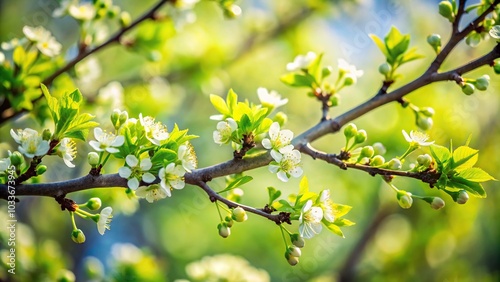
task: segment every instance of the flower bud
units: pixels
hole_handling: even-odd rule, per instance
[[[12,165],[17,166],[15,167],[19,166],[24,163],[24,158],[22,154],[20,152],[16,151],[10,155],[10,160]]]
[[[432,127],[433,123],[433,119],[430,117],[426,117],[424,118],[419,116],[417,120],[417,126],[421,129],[425,131],[430,129]]]
[[[349,75],[347,76],[345,76],[344,83],[345,86],[349,86],[354,84],[356,81],[354,77]]]
[[[273,122],[279,122],[277,123],[281,126],[280,127],[284,126],[288,120],[288,119],[287,115],[283,112],[277,112],[273,119]]]
[[[229,216],[226,216],[224,220],[225,220],[226,224],[228,227],[232,227],[234,223],[233,219]]]
[[[75,275],[72,271],[65,269],[60,269],[57,273],[57,277],[55,281],[60,282],[72,282],[76,281],[76,279]]]
[[[464,204],[469,200],[469,196],[467,192],[464,190],[460,190],[462,191],[459,191],[456,201],[459,204]]]
[[[82,230],[80,229],[77,229],[73,230],[71,235],[72,239],[74,242],[79,244],[84,243],[86,238]]]
[[[107,10],[107,14],[110,19],[114,18],[120,14],[121,8],[118,6],[113,6],[111,7]]]
[[[360,154],[360,159],[365,157],[370,158],[373,156],[375,151],[373,147],[371,146],[364,146],[361,151]]]
[[[353,137],[357,135],[358,132],[357,129],[356,125],[352,123],[349,123],[344,129],[344,133],[345,137],[349,140]]]
[[[397,194],[397,197],[399,205],[403,208],[406,209],[410,208],[412,206],[413,200],[411,196],[412,194],[403,190],[399,190]]]
[[[494,66],[493,64],[493,69],[496,74],[500,74],[500,61],[495,61]]]
[[[476,80],[475,85],[476,88],[481,91],[485,91],[488,87],[489,85],[490,79],[489,75],[483,75]]]
[[[228,196],[227,197],[228,200],[235,202],[241,202],[241,198],[243,197],[244,193],[244,191],[243,190],[239,188],[236,188],[230,191]]]
[[[119,119],[120,113],[121,113],[119,109],[114,109],[113,112],[110,117],[112,123],[115,129],[118,129],[119,127]]]
[[[378,142],[377,142],[373,144],[374,154],[377,155],[384,155],[386,153],[386,149],[382,143]]]
[[[297,265],[299,262],[299,258],[291,255],[288,253],[288,249],[285,253],[285,257],[290,265],[293,266]]]
[[[48,141],[51,139],[52,135],[51,131],[48,129],[44,129],[42,133],[42,138],[43,140]]]
[[[424,115],[425,116],[429,117],[433,117],[435,113],[434,109],[430,107],[425,107],[420,109],[420,113]]]
[[[130,15],[127,11],[123,11],[120,13],[120,17],[119,19],[121,27],[124,28],[129,26],[132,20]]]
[[[401,169],[402,165],[401,161],[395,157],[388,162],[386,166],[388,169],[397,170]]]
[[[240,7],[238,5],[232,4],[227,7],[225,7],[224,11],[224,15],[228,18],[232,19],[237,17],[241,15],[242,11]]]
[[[330,96],[329,100],[330,102],[330,106],[338,106],[340,103],[340,96],[335,94],[335,95]]]
[[[432,161],[432,157],[428,154],[423,154],[425,155],[419,155],[417,158],[417,162],[420,166],[429,167]]]
[[[432,208],[436,210],[438,210],[444,207],[445,205],[445,203],[443,199],[439,197],[435,197],[432,199],[431,206]]]
[[[291,256],[300,257],[301,255],[301,251],[299,247],[292,245],[293,246],[289,246],[287,250],[288,252]]]
[[[235,221],[239,222],[243,222],[247,220],[248,218],[248,216],[243,208],[239,207],[233,209],[232,213],[232,217]]]
[[[355,143],[357,143],[357,144],[365,142],[367,138],[367,134],[365,130],[359,130],[357,133],[356,137],[355,135]]]
[[[439,4],[439,14],[446,18],[451,22],[453,22],[455,17],[452,4],[448,1],[441,1]]]
[[[38,164],[36,167],[36,173],[37,175],[41,175],[45,173],[47,169],[47,166],[42,164]]]
[[[370,165],[373,166],[377,167],[382,165],[386,162],[385,161],[384,157],[380,156],[381,155],[378,155],[374,156],[371,160]]]
[[[89,152],[87,157],[88,161],[88,162],[92,167],[96,167],[99,163],[99,155],[95,152]]]
[[[128,113],[127,111],[123,111],[120,113],[119,120],[120,126],[126,123],[128,119],[129,118]]]
[[[323,78],[324,78],[330,75],[333,71],[333,67],[331,66],[326,66],[328,67],[324,67],[322,70],[322,74],[321,74]]]
[[[102,204],[101,199],[97,197],[92,197],[94,198],[89,199],[87,203],[86,202],[86,207],[90,209],[91,210],[96,210],[100,209]]]
[[[468,95],[472,95],[474,92],[475,88],[473,84],[469,83],[465,83],[462,87],[462,90],[464,94]]]
[[[305,246],[305,242],[304,238],[299,235],[301,234],[295,233],[290,235],[291,241],[293,245],[299,248],[303,248]]]
[[[436,53],[439,53],[441,45],[441,38],[439,34],[432,34],[427,37],[427,41],[433,48]]]
[[[391,66],[387,63],[384,63],[380,65],[378,69],[379,73],[380,73],[385,76],[389,74],[391,70]]]
[[[219,235],[224,238],[227,238],[230,234],[230,227],[227,226],[227,223],[223,222],[225,223],[222,223],[218,224]]]

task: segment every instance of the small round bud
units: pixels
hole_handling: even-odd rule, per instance
[[[233,211],[232,217],[235,221],[239,222],[243,222],[247,220],[248,219],[248,215],[247,215],[245,210],[243,208],[239,207],[238,207],[234,209],[233,209],[232,213]]]
[[[388,162],[386,166],[388,169],[397,170],[401,169],[402,165],[401,161],[395,157]]]
[[[226,216],[224,219],[226,223],[226,224],[228,227],[232,227],[234,223],[233,219],[229,216]]]
[[[92,197],[94,198],[89,199],[87,203],[86,202],[86,207],[90,209],[91,210],[96,210],[100,209],[102,204],[101,199],[97,197]]]
[[[500,61],[495,61],[494,66],[493,64],[493,69],[496,74],[500,74]]]
[[[456,201],[459,204],[463,204],[467,203],[468,199],[469,201],[469,196],[467,192],[464,190],[460,190],[462,191],[459,191]]]
[[[16,151],[10,155],[10,160],[12,165],[17,166],[18,166],[24,163],[24,158],[23,156],[20,152]]]
[[[488,87],[490,82],[490,78],[489,75],[483,75],[476,80],[475,85],[476,88],[481,91],[485,91]]]
[[[443,199],[439,197],[435,197],[432,199],[431,206],[432,208],[436,210],[438,210],[444,207],[445,205],[445,203]]]
[[[243,190],[239,188],[236,188],[230,191],[228,196],[227,197],[228,200],[235,202],[241,202],[241,200],[244,194],[244,192]]]
[[[111,122],[115,128],[115,129],[119,128],[119,119],[120,113],[121,113],[119,109],[115,109],[111,115],[110,117],[111,121]]]
[[[464,94],[468,95],[472,95],[474,92],[475,88],[473,84],[469,83],[465,83],[462,87],[462,90]]]
[[[301,251],[299,247],[292,245],[293,246],[289,246],[287,252],[288,250],[288,252],[291,256],[300,257],[301,255]]]
[[[349,75],[347,76],[345,76],[344,83],[345,86],[349,86],[354,84],[356,81],[354,77]]]
[[[291,234],[290,237],[293,245],[299,248],[303,248],[305,246],[305,242],[304,238],[299,235],[301,234],[295,233],[293,234]]]
[[[384,157],[380,156],[381,155],[378,155],[374,156],[371,160],[370,164],[371,166],[375,166],[375,167],[383,165],[385,162],[385,161]]]
[[[72,282],[76,281],[76,279],[75,275],[72,271],[65,269],[60,269],[57,273],[57,279],[54,281],[59,282]]]
[[[123,111],[120,113],[119,120],[120,126],[126,123],[128,119],[129,118],[128,113],[127,111]]]
[[[218,224],[219,235],[224,238],[227,238],[230,234],[230,227],[227,226],[227,223],[223,222],[225,223],[222,223]]]
[[[224,14],[226,17],[231,19],[240,16],[242,12],[241,8],[238,5],[232,4],[230,5],[224,9]]]
[[[424,115],[425,116],[429,117],[433,117],[435,113],[434,109],[430,107],[425,107],[420,109],[420,113]]]
[[[381,143],[379,142],[377,142],[373,144],[374,154],[377,155],[384,155],[386,153],[386,149],[384,145]]]
[[[50,140],[52,136],[52,134],[50,130],[48,129],[44,129],[42,133],[42,139],[46,141]]]
[[[441,1],[439,4],[439,14],[446,18],[451,22],[453,22],[455,17],[452,4],[448,1]]]
[[[375,151],[373,147],[371,146],[364,146],[361,151],[360,154],[360,158],[366,158],[364,157],[371,158],[373,156]]]
[[[344,134],[347,139],[351,139],[352,137],[356,136],[358,132],[357,129],[356,125],[352,123],[349,123],[344,129]]]
[[[87,158],[88,162],[92,167],[96,167],[99,163],[99,155],[95,152],[89,152]]]
[[[120,17],[119,19],[121,27],[128,27],[132,21],[131,16],[127,11],[123,11],[120,13]]]
[[[385,76],[389,74],[391,70],[391,66],[387,63],[382,63],[378,68],[379,73],[380,73]]]
[[[432,157],[428,154],[423,154],[425,155],[419,155],[417,158],[417,162],[420,166],[429,167],[432,161]]]
[[[288,119],[287,115],[283,112],[277,112],[273,119],[274,122],[279,122],[277,123],[281,126],[280,127],[284,126],[288,120]]]
[[[400,190],[397,194],[398,202],[401,207],[405,209],[408,209],[412,206],[413,200],[414,199],[410,196],[413,195],[409,192],[405,192],[407,191]]]
[[[288,249],[285,253],[285,257],[290,265],[293,266],[297,265],[299,262],[299,258],[291,255],[288,253]]]
[[[366,157],[362,157],[364,158],[358,159],[357,163],[358,163],[365,165],[369,165],[370,161],[370,158]]]
[[[441,46],[441,38],[439,34],[432,34],[427,37],[427,41],[432,47],[436,48]]]
[[[357,144],[365,142],[367,138],[367,134],[365,130],[359,130],[356,136],[355,137],[355,143],[357,143]]]
[[[120,14],[121,8],[118,6],[114,6],[110,7],[107,11],[107,16],[110,18],[114,18]]]
[[[86,238],[82,230],[80,229],[77,229],[73,230],[71,235],[72,239],[74,242],[79,244],[84,243]]]
[[[47,170],[47,166],[42,164],[38,164],[36,167],[36,173],[37,175],[41,175],[45,173]]]
[[[419,116],[417,120],[417,126],[421,129],[425,131],[430,129],[433,125],[433,119],[430,117],[426,117],[424,118]]]
[[[340,98],[341,100],[340,96],[335,94],[335,95],[330,96],[329,100],[330,102],[330,106],[338,106],[340,103]]]

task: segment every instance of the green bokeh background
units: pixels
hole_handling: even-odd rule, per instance
[[[116,211],[110,230],[100,237],[93,223],[79,220],[78,225],[87,235],[86,244],[78,245],[72,243],[70,219],[51,198],[22,198],[16,209],[19,223],[17,233],[18,281],[52,281],[61,268],[74,271],[78,281],[85,281],[84,258],[94,256],[101,260],[109,276],[114,271],[111,247],[114,243],[132,243],[150,257],[137,268],[143,277],[136,280],[169,281],[186,277],[185,265],[208,255],[227,253],[243,257],[256,267],[266,270],[273,281],[332,281],[341,277],[364,281],[500,281],[500,212],[496,205],[500,199],[499,182],[486,182],[487,199],[471,198],[466,205],[457,205],[447,195],[411,179],[395,179],[396,186],[416,194],[441,196],[446,202],[446,208],[436,211],[423,201],[415,201],[410,210],[399,209],[394,193],[381,179],[359,171],[345,171],[303,155],[303,166],[312,190],[330,189],[335,202],[354,206],[347,217],[358,224],[344,229],[346,238],[340,238],[326,231],[307,242],[299,265],[291,268],[283,257],[284,249],[279,228],[265,219],[251,215],[247,223],[234,225],[230,238],[222,239],[217,233],[218,216],[215,207],[198,187],[188,186],[171,197],[152,204],[128,200],[122,189],[108,190],[98,189],[68,195],[76,201],[85,202],[90,196],[98,196]],[[395,89],[419,76],[432,60],[433,50],[426,42],[426,35],[438,32],[446,42],[450,32],[450,24],[437,13],[437,1],[284,1],[241,1],[242,17],[228,21],[214,2],[202,1],[195,8],[197,20],[176,33],[168,22],[161,25],[161,33],[167,40],[158,45],[162,60],[155,62],[147,61],[148,52],[131,52],[120,46],[112,46],[83,61],[82,66],[92,59],[100,67],[91,66],[91,80],[74,82],[88,99],[87,110],[96,114],[104,127],[109,126],[108,119],[113,103],[99,98],[99,89],[114,81],[122,83],[124,90],[122,108],[135,118],[140,113],[157,117],[171,128],[174,123],[201,137],[193,141],[201,168],[226,161],[232,157],[231,148],[215,145],[211,137],[217,123],[207,117],[216,113],[207,97],[212,93],[224,96],[231,87],[243,98],[257,102],[256,88],[263,87],[276,90],[290,101],[283,109],[289,117],[287,127],[297,135],[318,122],[321,116],[319,103],[306,97],[304,90],[288,88],[278,80],[288,62],[307,51],[324,52],[324,62],[335,67],[339,58],[343,58],[366,72],[357,84],[342,91],[342,104],[330,111],[335,116],[370,98],[380,88],[382,77],[376,69],[385,59],[368,37],[369,32],[383,37],[393,25],[412,36],[411,44],[428,57],[402,66],[403,78],[390,89]],[[500,125],[498,121],[500,81],[490,68],[484,67],[465,76],[475,78],[485,73],[491,75],[491,84],[487,91],[465,97],[455,83],[446,82],[424,87],[406,97],[418,106],[432,106],[436,111],[433,128],[427,133],[439,144],[447,145],[452,138],[455,146],[462,145],[471,134],[471,147],[480,149],[478,165],[498,179],[500,163]],[[77,25],[71,18],[53,19],[47,14],[56,6],[55,1],[0,1],[0,42],[22,36],[22,26],[45,25],[66,48],[78,38]],[[355,120],[356,125],[368,131],[368,143],[383,142],[388,150],[386,157],[401,155],[407,145],[400,131],[416,129],[413,113],[392,102]],[[243,203],[260,207],[266,203],[266,186],[273,186],[288,194],[297,192],[299,180],[282,183],[264,167],[247,173],[256,179],[242,188],[245,192]],[[58,159],[52,158],[45,180],[52,181],[64,180],[86,174],[89,168],[85,161],[89,146],[80,143],[77,168],[69,169]],[[489,40],[474,49],[461,43],[442,68],[449,69],[463,64],[491,49],[496,42]],[[28,117],[4,125],[0,130],[1,154],[15,147],[8,133],[9,128],[43,128]],[[336,153],[344,146],[344,136],[337,134],[322,138],[313,144],[320,150]],[[136,18],[155,1],[114,1]],[[224,188],[223,179],[216,179],[209,184],[216,190]],[[106,171],[113,173],[123,164],[111,163]],[[1,229],[3,250],[7,230]],[[155,25],[148,23],[142,27],[143,33]],[[0,202],[2,217],[7,208],[4,202]],[[62,78],[56,84],[71,85]],[[7,279],[2,270],[0,279]]]

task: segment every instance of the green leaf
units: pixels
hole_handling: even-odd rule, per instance
[[[277,199],[278,199],[281,194],[281,191],[276,189],[277,188],[271,187],[267,187],[269,198],[269,205],[273,205],[271,204]]]
[[[445,147],[438,145],[433,144],[430,146],[430,150],[433,157],[436,161],[439,166],[440,164],[441,169],[443,169],[445,165],[449,160],[451,158],[451,154],[449,150]]]
[[[26,53],[24,49],[21,45],[19,45],[14,49],[13,54],[13,61],[17,66],[21,66],[25,60],[26,56]]]
[[[321,53],[309,64],[308,69],[308,73],[311,74],[315,81],[319,84],[321,83],[322,73],[321,66],[321,62],[323,55],[323,53]]]
[[[355,222],[351,221],[347,219],[341,218],[336,218],[334,222],[334,224],[340,227],[346,226],[350,226],[355,225]]]
[[[234,113],[234,111],[238,102],[237,100],[238,98],[237,94],[232,90],[234,89],[230,89],[228,92],[226,99],[226,102],[229,109],[230,114]]]
[[[249,134],[252,128],[252,123],[250,119],[247,114],[243,114],[239,122],[239,128],[242,133],[243,134]]]
[[[275,201],[272,205],[277,211],[281,211],[288,212],[292,213],[296,211],[295,210],[290,204],[290,203],[283,199],[276,202]]]
[[[234,180],[230,183],[228,185],[226,188],[219,192],[217,193],[221,193],[226,192],[241,186],[246,183],[251,182],[249,181],[253,180],[253,177],[249,176],[243,176]]]
[[[41,86],[42,92],[47,100],[47,102],[48,106],[53,118],[55,124],[57,124],[59,120],[59,103],[56,98],[52,97],[47,87],[43,84],[41,84]]]
[[[382,52],[386,58],[389,58],[390,56],[388,52],[385,44],[380,38],[373,34],[369,34],[370,37],[374,42],[377,46]]]
[[[334,203],[332,206],[333,210],[333,211],[335,218],[339,218],[347,214],[352,208],[351,206]]]
[[[453,153],[453,169],[458,170],[456,171],[461,171],[461,170],[473,167],[476,163],[478,159],[478,152],[480,151],[471,148],[467,146],[461,146],[457,148],[456,148]]]
[[[483,182],[491,180],[496,180],[496,179],[480,168],[474,167],[470,168],[467,168],[459,172],[457,175],[469,181],[476,182]]]
[[[404,35],[394,26],[392,26],[389,32],[385,37],[384,39],[385,45],[389,53],[395,57],[394,54],[401,54],[405,52],[409,44],[409,39],[410,41],[409,35]]]
[[[417,53],[417,49],[415,48],[411,48],[407,53],[403,55],[400,62],[398,63],[401,65],[408,62],[419,59],[426,57],[422,55]]]
[[[335,224],[327,221],[323,219],[322,222],[327,228],[329,230],[333,233],[343,238],[345,238],[345,237],[339,226],[338,226]]]
[[[224,115],[230,115],[230,112],[228,107],[227,106],[225,101],[219,96],[212,94],[210,94],[210,100],[215,109]]]
[[[159,170],[163,167],[164,167],[164,164],[169,163],[175,162],[177,159],[177,153],[174,151],[170,149],[164,148],[162,148],[155,152],[155,153],[151,159],[151,161],[153,165],[151,169],[149,171],[154,174],[158,173]],[[121,145],[120,149],[123,147]]]
[[[282,82],[290,86],[295,87],[305,87],[312,88],[315,82],[314,78],[310,75],[305,75],[293,73],[288,73],[286,74],[281,76],[280,79]]]
[[[306,176],[304,176],[301,180],[299,184],[299,195],[308,193],[309,191],[309,185],[308,180]]]
[[[465,189],[467,191],[472,195],[480,198],[484,198],[487,196],[485,191],[481,184],[474,182],[468,180],[461,177],[455,176],[453,177],[452,177],[448,183],[449,188],[450,187],[459,188]]]

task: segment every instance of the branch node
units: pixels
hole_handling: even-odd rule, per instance
[[[63,195],[55,197],[55,200],[60,204],[61,208],[62,211],[67,210],[71,212],[75,212],[78,207],[78,206],[75,201],[72,200],[65,197],[67,195]]]

